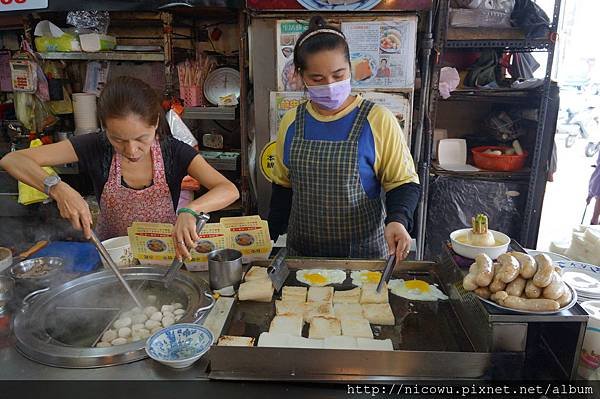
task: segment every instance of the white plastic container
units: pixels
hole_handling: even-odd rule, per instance
[[[587,325],[584,340],[582,347],[578,371],[579,376],[585,379],[596,380],[600,379],[600,301],[587,301],[580,304],[590,315]]]
[[[493,235],[496,242],[501,244],[500,245],[489,247],[484,247],[476,246],[459,242],[457,238],[467,234],[472,229],[468,228],[454,231],[450,235],[453,250],[459,255],[471,259],[475,259],[476,256],[483,253],[487,255],[494,260],[498,258],[501,255],[507,252],[510,241],[510,237],[500,232],[492,230],[489,230]]]
[[[132,265],[134,260],[133,259],[130,242],[128,236],[122,236],[109,239],[102,242],[112,259],[118,267],[127,267]],[[106,268],[108,267],[102,259],[103,266]]]

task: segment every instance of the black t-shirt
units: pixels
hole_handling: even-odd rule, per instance
[[[92,181],[96,197],[99,203],[103,189],[108,179],[113,153],[113,149],[104,132],[73,136],[70,140],[79,160],[78,164],[80,172],[88,174]],[[171,193],[174,209],[176,209],[179,199],[182,179],[188,174],[187,170],[194,157],[199,154],[194,148],[170,136],[160,141],[166,179]]]

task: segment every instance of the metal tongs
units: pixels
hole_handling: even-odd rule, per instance
[[[111,270],[116,276],[118,280],[125,289],[130,296],[134,301],[137,306],[141,309],[143,309],[143,306],[129,285],[123,277],[119,270],[117,266],[114,262],[104,246],[95,233],[92,230],[90,239],[96,247],[100,255]]]
[[[394,267],[396,263],[396,257],[395,253],[390,255],[389,256],[386,265],[384,269],[379,283],[377,287],[376,292],[378,293],[382,290],[383,285],[388,283],[392,274]]]
[[[174,279],[177,273],[180,269],[184,263],[183,259],[179,260],[180,259],[175,258],[170,266],[164,276],[164,287],[168,288]],[[196,226],[196,232],[199,234],[206,224],[211,217],[205,213],[201,213],[198,218]]]

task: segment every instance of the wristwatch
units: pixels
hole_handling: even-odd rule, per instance
[[[46,195],[50,195],[50,190],[55,186],[61,182],[61,178],[59,176],[55,175],[50,175],[45,178],[43,182],[44,184],[44,192]]]

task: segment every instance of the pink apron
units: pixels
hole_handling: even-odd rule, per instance
[[[109,176],[102,193],[100,203],[100,213],[97,232],[101,240],[119,236],[126,236],[128,227],[134,222],[175,223],[176,217],[170,191],[165,175],[162,154],[159,143],[155,140],[151,147],[153,166],[153,183],[150,187],[139,190],[129,188],[122,186],[121,161],[121,156],[115,152],[112,159]]]

